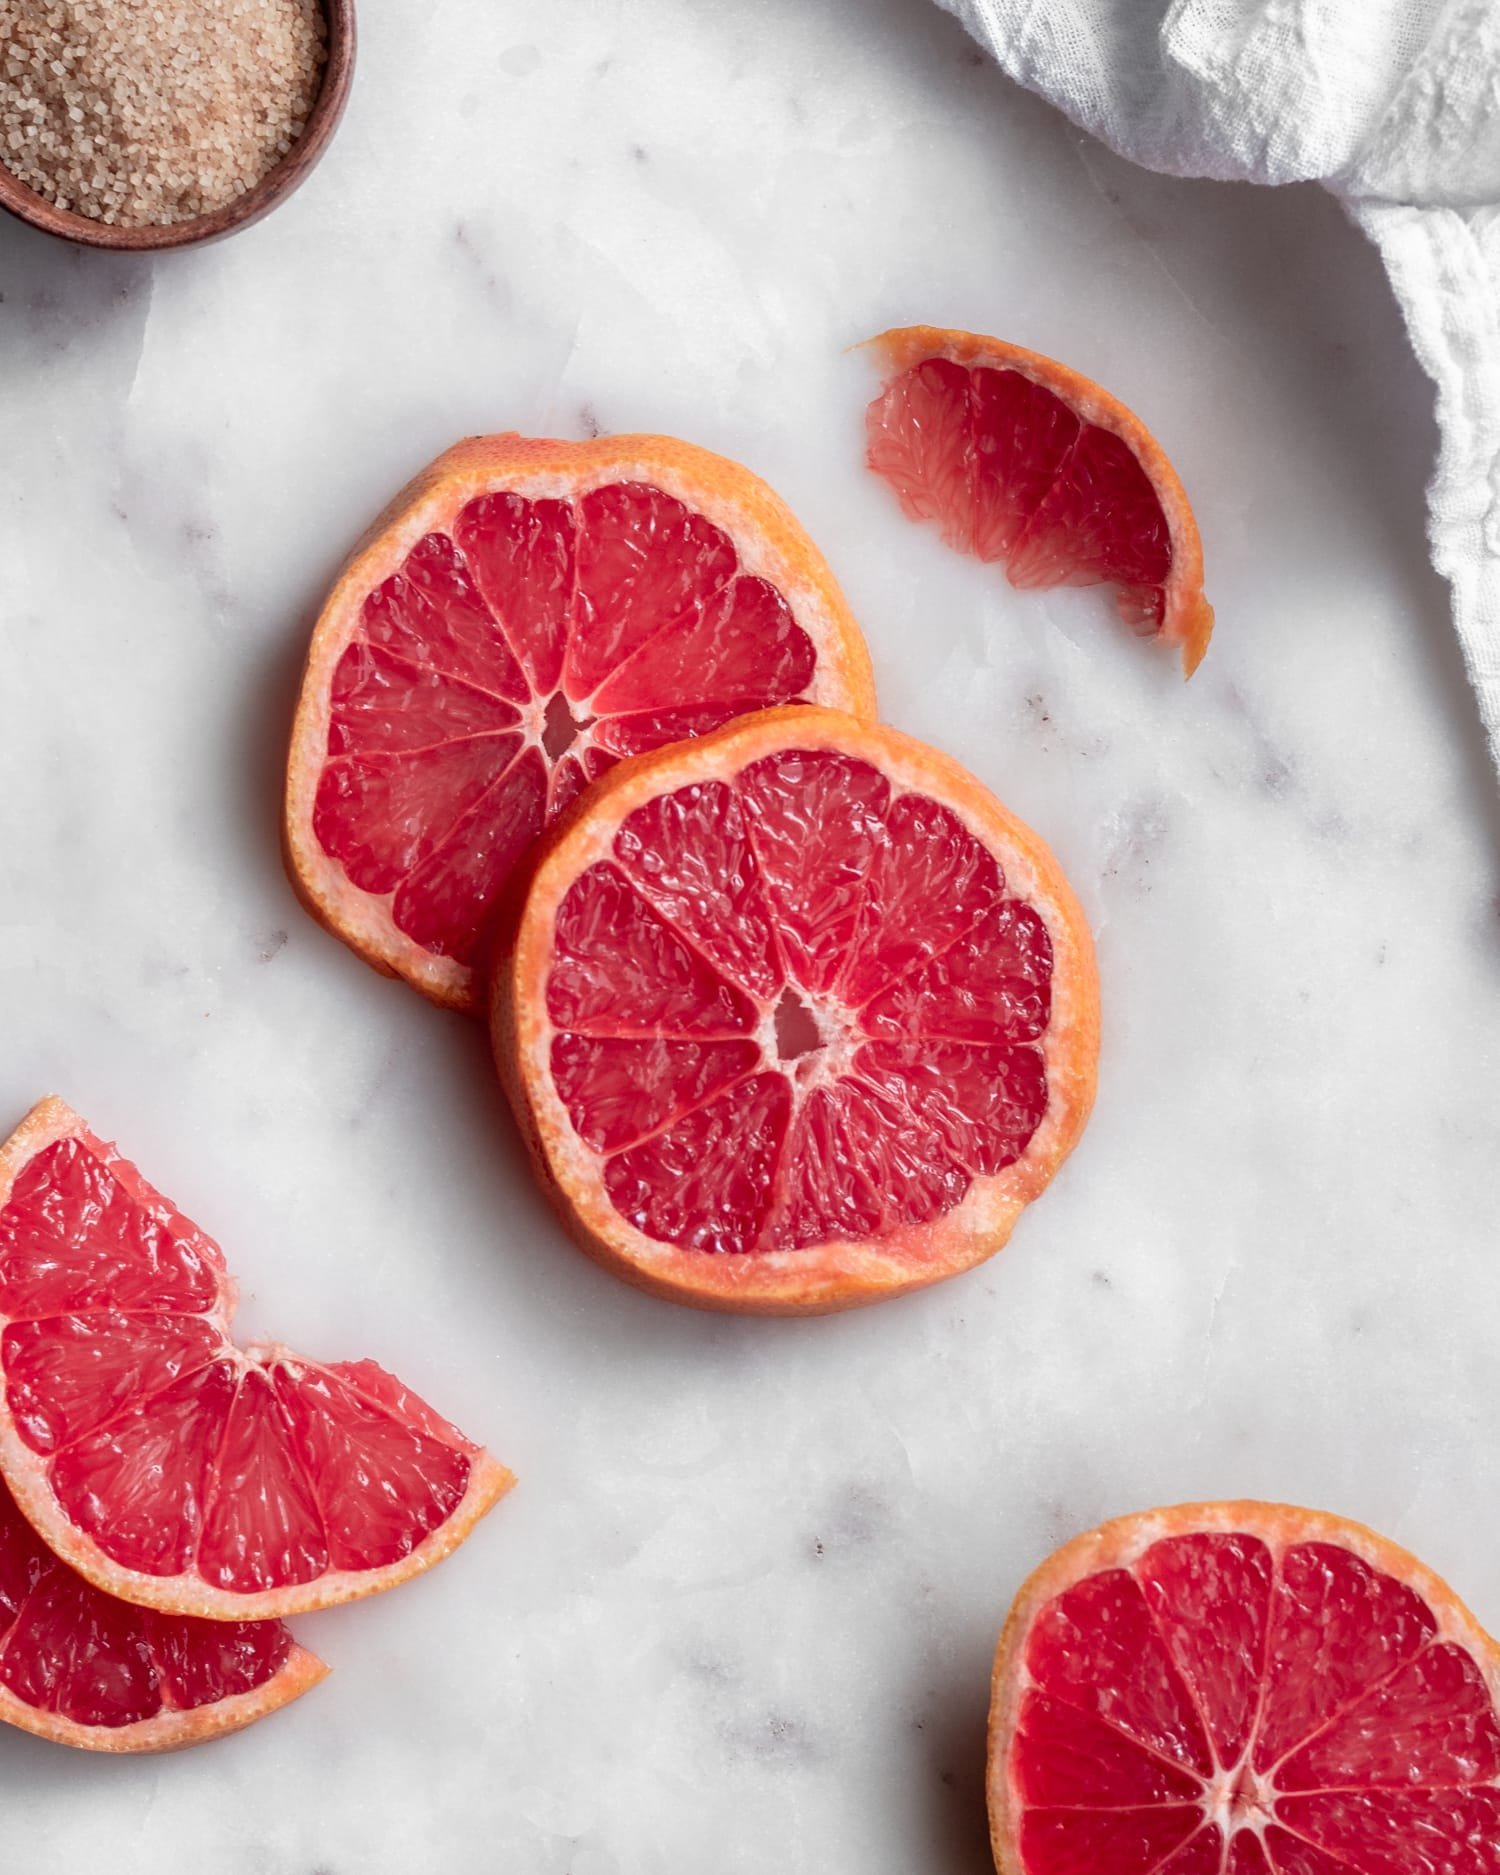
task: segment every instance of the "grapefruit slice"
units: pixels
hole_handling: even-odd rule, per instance
[[[276,1621],[226,1622],[160,1614],[105,1595],[59,1561],[41,1542],[4,1487],[0,1485],[0,1719],[53,1742],[109,1753],[170,1751],[239,1729],[296,1699],[328,1671]]]
[[[1201,542],[1185,492],[1165,453],[1140,420],[1101,387],[1060,363],[1002,340],[927,326],[888,330],[870,343],[893,374],[867,412],[868,464],[894,488],[908,517],[936,522],[949,546],[985,561],[1004,563],[1012,585],[1023,588],[1111,583],[1121,617],[1136,633],[1179,647],[1189,677],[1207,650],[1214,612],[1204,597]]]
[[[1023,1586],[1005,1627],[994,1669],[988,1784],[994,1849],[1000,1875],[1498,1875],[1500,1853],[1500,1651],[1444,1583],[1414,1558],[1365,1528],[1333,1516],[1270,1503],[1192,1505],[1123,1518],[1072,1541]]]
[[[421,473],[378,519],[338,581],[315,628],[292,738],[284,828],[291,878],[311,913],[379,969],[401,976],[438,1003],[478,1008],[488,925],[505,886],[545,826],[617,759],[703,732],[747,711],[798,699],[873,714],[873,689],[866,647],[826,564],[783,503],[745,468],[685,443],[646,435],[572,443],[503,435],[463,441]]]
[[[104,1592],[169,1613],[239,1621],[279,1617],[361,1597],[404,1581],[449,1554],[513,1481],[508,1471],[373,1362],[317,1364],[276,1345],[235,1346],[229,1331],[236,1293],[219,1250],[58,1099],[46,1099],[0,1150],[0,1471],[24,1514],[55,1554]]]
[[[1049,851],[953,760],[894,731],[827,710],[775,709],[620,766],[594,787],[551,838],[528,895],[512,956],[495,975],[492,1012],[497,1058],[545,1183],[582,1246],[627,1280],[672,1299],[714,1308],[797,1314],[845,1308],[949,1277],[992,1254],[1077,1140],[1092,1100],[1099,1029],[1091,942],[1080,910]]]

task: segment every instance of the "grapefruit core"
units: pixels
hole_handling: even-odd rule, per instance
[[[1074,1540],[1045,1563],[1020,1590],[1001,1639],[993,1674],[988,1783],[994,1853],[1000,1875],[1496,1875],[1500,1864],[1500,1651],[1444,1583],[1414,1558],[1369,1530],[1340,1518],[1272,1503],[1189,1505],[1123,1518]]]
[[[104,1752],[155,1752],[179,1749],[240,1728],[296,1699],[324,1676],[327,1669],[276,1621],[226,1622],[159,1614],[106,1595],[70,1570],[46,1548],[0,1484],[0,1720],[54,1742]]]
[[[799,699],[873,715],[873,687],[865,644],[828,567],[784,504],[746,468],[688,444],[657,436],[620,436],[575,443],[503,435],[463,441],[421,473],[376,521],[334,587],[314,630],[292,737],[283,831],[291,879],[312,914],[380,970],[403,977],[439,1004],[482,1007],[484,964],[498,903],[543,829],[617,759],[709,730],[746,711]]]
[[[960,552],[1004,564],[1011,584],[1023,588],[1111,583],[1121,617],[1138,634],[1180,647],[1188,677],[1201,661],[1212,630],[1213,612],[1203,594],[1202,552],[1197,525],[1180,480],[1157,441],[1134,414],[1099,386],[1058,362],[994,338],[926,326],[888,331],[867,343],[892,374],[866,414],[868,465],[892,486],[909,518],[936,521],[946,542]]]
[[[1090,939],[1079,908],[1048,849],[953,760],[896,732],[832,711],[791,707],[748,717],[708,736],[620,764],[550,834],[524,907],[514,949],[494,979],[492,1016],[497,1059],[546,1186],[582,1246],[625,1279],[672,1299],[712,1308],[791,1313],[840,1309],[946,1278],[992,1254],[1077,1140],[1093,1097],[1098,1031],[1097,988]]]
[[[507,1470],[373,1362],[317,1364],[276,1345],[235,1346],[229,1331],[236,1293],[219,1249],[56,1098],[41,1101],[0,1151],[0,1472],[19,1506],[53,1553],[102,1591],[164,1612],[227,1620],[268,1619],[330,1605],[394,1586],[449,1554],[514,1481]]]

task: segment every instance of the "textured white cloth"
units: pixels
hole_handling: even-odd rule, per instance
[[[1016,79],[1127,158],[1168,174],[1272,183],[1318,179],[1337,195],[1381,252],[1418,358],[1436,384],[1440,450],[1429,492],[1429,533],[1433,562],[1452,584],[1455,622],[1496,764],[1500,767],[1500,0],[941,0]]]

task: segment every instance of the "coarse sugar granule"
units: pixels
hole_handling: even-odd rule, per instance
[[[302,133],[321,84],[326,32],[321,0],[0,0],[0,163],[52,204],[116,226],[133,227],[178,223],[227,205],[274,168]]]

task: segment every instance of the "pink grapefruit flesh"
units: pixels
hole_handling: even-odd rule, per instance
[[[997,339],[922,327],[893,331],[871,343],[894,372],[867,412],[867,461],[892,486],[909,518],[935,523],[954,550],[1003,565],[1012,584],[1020,588],[1109,584],[1121,618],[1138,634],[1180,646],[1188,675],[1202,658],[1214,620],[1202,590],[1202,552],[1196,523],[1176,472],[1144,424],[1099,386],[1055,361]]]

